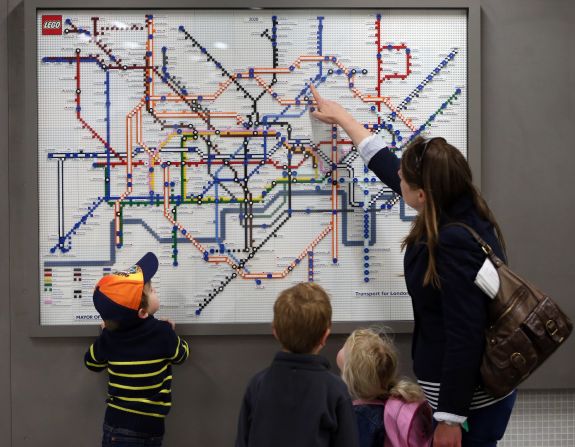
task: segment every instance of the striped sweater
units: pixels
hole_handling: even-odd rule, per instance
[[[190,354],[187,342],[179,338],[169,323],[150,316],[136,326],[125,330],[109,331],[105,329],[85,354],[85,364],[88,369],[98,372],[108,370],[108,393],[105,423],[113,427],[120,427],[140,432],[161,435],[164,431],[164,418],[169,412],[171,405],[172,364],[182,364]]]

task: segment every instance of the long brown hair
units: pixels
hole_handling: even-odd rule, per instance
[[[409,233],[402,243],[402,248],[421,242],[426,242],[429,254],[429,260],[423,283],[426,286],[430,284],[437,288],[441,287],[440,279],[436,267],[435,252],[438,242],[440,217],[460,198],[466,196],[471,198],[480,217],[488,221],[494,226],[498,240],[505,252],[505,244],[501,230],[486,202],[472,182],[472,175],[469,165],[461,152],[441,137],[427,140],[418,135],[404,150],[401,160],[402,178],[409,184],[411,188],[424,190],[426,199],[424,205],[414,222]]]

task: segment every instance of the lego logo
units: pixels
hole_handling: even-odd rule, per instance
[[[55,21],[48,21],[44,23],[44,29],[48,29],[52,30],[53,29],[57,29],[61,28],[61,22]]]
[[[42,18],[42,35],[62,35],[62,15],[43,15]]]

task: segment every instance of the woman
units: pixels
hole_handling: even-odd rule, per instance
[[[516,391],[498,401],[482,390],[479,370],[484,349],[484,333],[487,323],[488,298],[473,282],[486,257],[477,243],[465,228],[446,224],[453,222],[463,222],[475,229],[503,260],[504,244],[500,229],[486,203],[472,183],[472,177],[469,165],[461,153],[442,138],[424,139],[418,136],[406,147],[400,160],[385,147],[382,137],[373,135],[358,122],[339,104],[321,97],[315,88],[310,86],[316,105],[311,115],[323,122],[341,126],[353,141],[365,163],[385,184],[401,195],[405,203],[419,212],[402,246],[405,250],[404,265],[407,288],[412,300],[414,312],[414,329],[412,351],[414,372],[434,412],[436,424],[433,447],[495,446],[504,434],[516,397]]]

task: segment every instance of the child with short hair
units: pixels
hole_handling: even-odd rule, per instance
[[[274,305],[273,334],[282,346],[282,351],[277,353],[270,367],[255,375],[247,386],[240,413],[235,447],[323,447],[356,447],[358,443],[357,429],[350,397],[345,385],[340,378],[329,370],[329,362],[318,354],[324,346],[330,333],[332,310],[329,297],[323,288],[314,283],[301,283],[280,293]]]
[[[155,319],[154,315],[160,305],[158,296],[150,281],[158,269],[158,258],[150,251],[126,272],[115,272],[100,279],[95,288],[93,296],[94,305],[104,321],[102,333],[85,354],[85,364],[88,369],[99,372],[107,368],[109,376],[107,406],[103,428],[102,447],[129,444],[135,446],[161,446],[165,429],[164,420],[171,407],[171,386],[172,376],[171,365],[184,363],[189,354],[188,344],[177,336],[174,323]]]
[[[372,329],[358,329],[352,332],[339,352],[336,359],[338,366],[342,372],[342,377],[347,386],[352,397],[359,433],[360,447],[382,447],[386,441],[386,431],[384,421],[384,411],[386,402],[390,397],[408,403],[421,401],[422,405],[419,422],[423,424],[424,432],[422,437],[423,441],[416,444],[408,443],[404,445],[426,445],[431,439],[432,429],[431,410],[425,402],[425,397],[420,387],[416,384],[407,380],[400,380],[397,375],[398,357],[392,341],[382,332]]]

